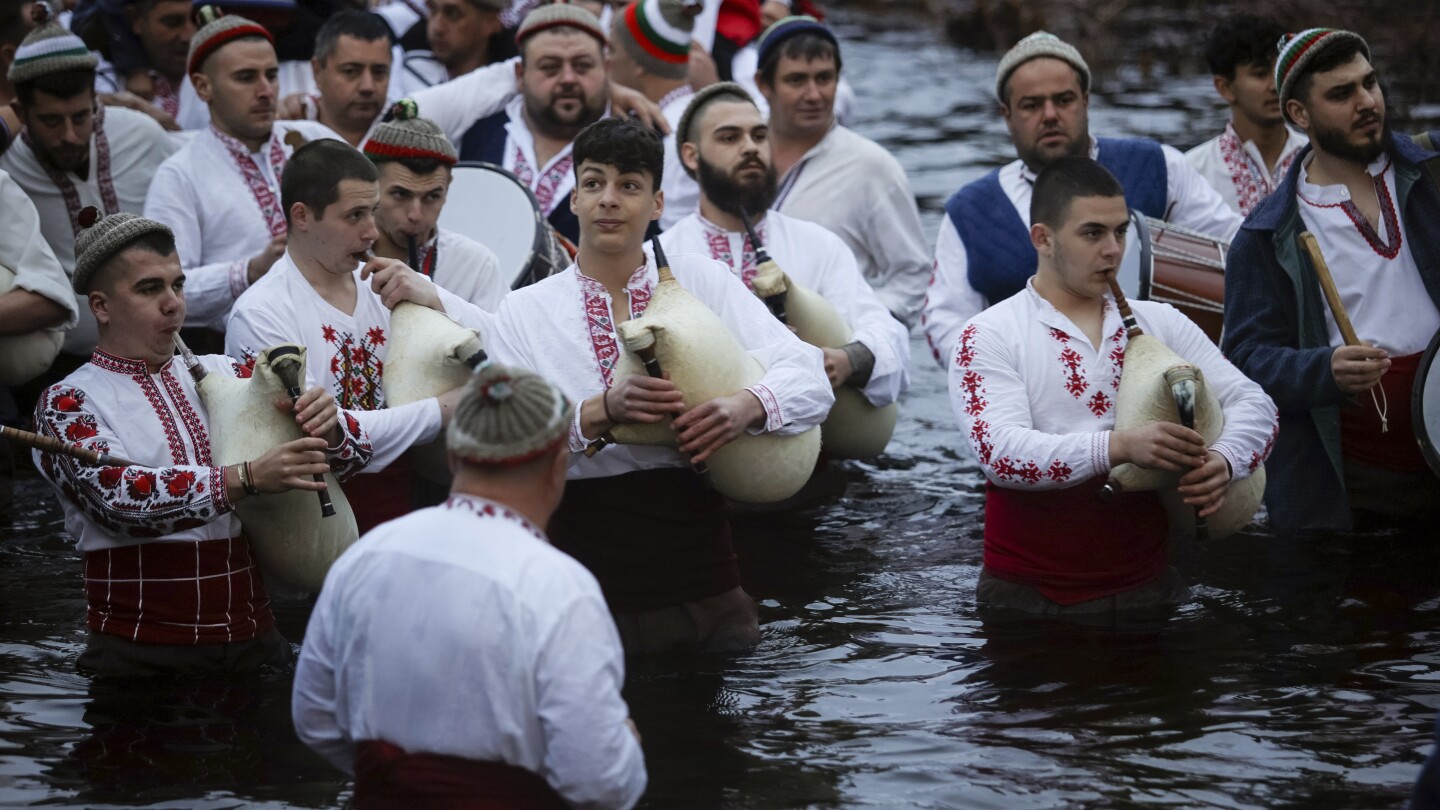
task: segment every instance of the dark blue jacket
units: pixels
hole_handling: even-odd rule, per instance
[[[1000,185],[998,169],[962,187],[946,202],[946,211],[966,248],[969,284],[992,304],[998,303],[1023,289],[1028,279],[1035,273],[1038,257],[1023,219]],[[1099,138],[1098,161],[1117,177],[1124,189],[1127,205],[1153,218],[1164,219],[1167,207],[1168,174],[1162,149],[1158,142],[1142,139]]]
[[[1340,407],[1348,400],[1335,383],[1330,368],[1331,355],[1322,293],[1312,267],[1299,248],[1296,236],[1305,229],[1297,205],[1298,174],[1310,151],[1308,145],[1297,156],[1280,187],[1251,212],[1234,240],[1227,260],[1223,352],[1241,371],[1261,385],[1279,407],[1279,435],[1266,467],[1268,478],[1265,500],[1274,530],[1284,534],[1320,531],[1347,531],[1352,523],[1345,490],[1340,443]],[[1391,152],[1395,168],[1398,204],[1409,246],[1431,299],[1440,307],[1440,193],[1420,163],[1440,156],[1420,149],[1406,136],[1396,136]]]
[[[466,161],[482,161],[503,167],[508,136],[506,125],[509,120],[508,113],[501,111],[478,121],[466,131],[457,145],[460,159]],[[575,244],[579,243],[579,219],[571,210],[568,200],[561,200],[547,218],[553,228]]]

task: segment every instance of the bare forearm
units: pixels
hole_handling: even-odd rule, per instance
[[[21,335],[58,326],[66,322],[69,316],[68,311],[61,305],[45,297],[27,290],[13,289],[0,296],[0,336]]]

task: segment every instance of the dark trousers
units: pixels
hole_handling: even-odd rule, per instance
[[[86,648],[77,661],[77,669],[83,674],[101,677],[145,677],[253,672],[267,666],[284,666],[294,658],[291,647],[278,630],[273,628],[248,641],[215,644],[181,645],[145,643],[91,630],[87,633]]]

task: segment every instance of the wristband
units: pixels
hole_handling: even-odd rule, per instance
[[[253,481],[253,473],[250,467],[250,461],[244,461],[241,466],[241,476],[242,487],[248,495],[258,495],[259,491]]]
[[[612,415],[608,406],[608,393],[610,389],[608,388],[601,393],[602,405],[606,418],[612,424],[620,424]]]

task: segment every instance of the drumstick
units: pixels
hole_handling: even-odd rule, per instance
[[[1296,237],[1301,247],[1309,257],[1338,329],[1347,346],[1360,346],[1360,341],[1354,329],[1329,269],[1316,239],[1310,231],[1303,231]]]
[[[742,208],[740,215],[741,220],[755,250],[757,266],[762,270],[767,265],[775,266],[775,264],[758,237],[747,214]],[[788,289],[782,289],[779,293],[764,297],[764,301],[778,320],[783,324],[788,324],[788,314],[786,310],[786,301],[788,294]]]
[[[55,438],[7,426],[0,426],[0,436],[22,445],[45,452],[70,456],[92,466],[123,467],[136,466],[136,463],[125,458],[67,443]]]
[[[298,350],[292,346],[281,346],[267,351],[267,357],[276,375],[286,387],[287,393],[293,403],[298,402],[302,394],[300,381],[301,371],[301,364]],[[331,517],[337,513],[327,490],[317,490],[323,517]],[[314,482],[324,483],[324,476],[317,473],[312,475]],[[279,358],[293,357],[293,362],[285,363],[276,363]]]

